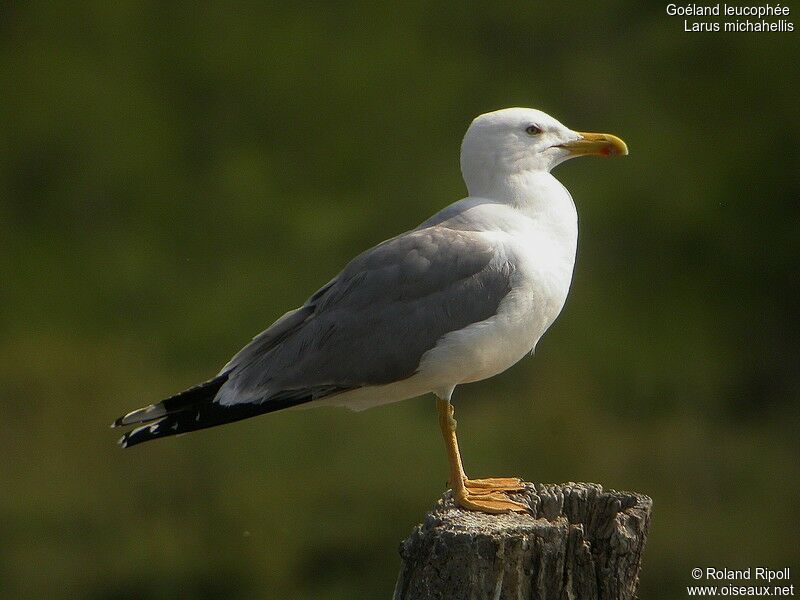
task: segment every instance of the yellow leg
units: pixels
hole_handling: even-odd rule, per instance
[[[470,480],[465,475],[461,459],[456,436],[456,422],[454,418],[454,410],[451,403],[447,400],[437,398],[437,409],[440,427],[446,446],[450,468],[450,482],[456,502],[464,509],[490,513],[524,512],[528,511],[528,507],[507,497],[505,492],[523,490],[521,480],[514,478],[497,478]]]

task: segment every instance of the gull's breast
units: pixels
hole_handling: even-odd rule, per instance
[[[558,239],[532,227],[513,233],[486,233],[496,239],[499,260],[507,260],[513,267],[510,291],[500,304],[496,314],[485,320],[446,334],[421,360],[419,373],[428,376],[442,386],[473,382],[493,376],[507,369],[533,350],[540,338],[554,321],[563,307],[569,290],[575,258],[575,240]]]

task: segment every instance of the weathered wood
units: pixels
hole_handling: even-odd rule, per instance
[[[394,600],[461,600],[632,600],[637,597],[638,577],[649,525],[652,500],[642,494],[604,490],[598,484],[568,483],[559,485],[526,483],[524,491],[511,497],[530,506],[531,514],[490,515],[466,511],[455,506],[449,490],[401,545],[402,566],[394,592]]]

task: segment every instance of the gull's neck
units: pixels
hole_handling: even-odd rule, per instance
[[[556,233],[562,233],[568,237],[577,237],[577,215],[575,205],[569,192],[552,174],[543,170],[532,170],[513,173],[491,178],[482,185],[470,185],[468,190],[471,197],[482,197],[512,207],[531,219],[546,227],[552,227]]]
[[[478,194],[470,187],[470,198],[484,198],[495,204],[506,205],[520,215],[514,226],[510,223],[504,227],[512,227],[525,241],[539,243],[537,252],[546,254],[556,261],[552,264],[561,264],[565,273],[571,274],[577,251],[578,226],[576,207],[568,190],[554,177],[547,171],[524,171],[502,178],[496,178],[491,188],[482,188]]]

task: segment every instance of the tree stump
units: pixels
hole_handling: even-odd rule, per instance
[[[394,600],[461,600],[634,600],[637,596],[638,576],[649,525],[652,500],[642,494],[604,490],[600,485],[587,483],[545,484],[526,483],[524,491],[510,496],[530,506],[530,514],[519,513],[492,515],[466,511],[455,506],[450,491],[446,492],[426,518],[400,546],[402,565],[393,596]]]

